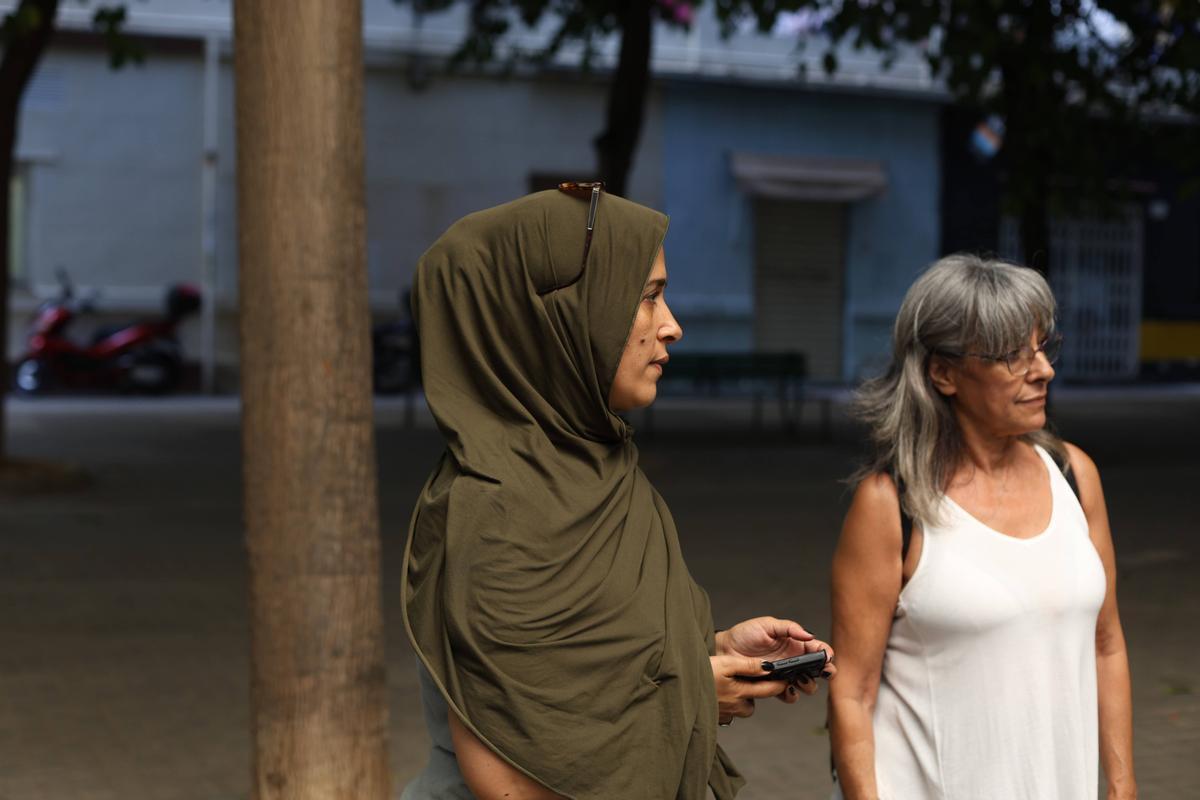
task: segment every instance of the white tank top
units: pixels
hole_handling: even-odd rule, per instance
[[[885,653],[873,724],[879,800],[1097,800],[1098,746],[1095,628],[1107,586],[1103,565],[1089,537],[1087,521],[1077,499],[1059,468],[1044,450],[1037,448],[1049,475],[1053,505],[1049,523],[1043,533],[1028,539],[1014,538],[987,527],[946,496],[940,526],[925,529],[918,567],[900,595]]]

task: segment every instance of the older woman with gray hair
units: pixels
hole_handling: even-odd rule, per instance
[[[853,800],[1080,800],[1097,798],[1097,761],[1103,762],[1109,800],[1137,797],[1132,762],[1130,675],[1115,591],[1114,552],[1100,479],[1093,460],[1046,429],[1046,398],[1061,340],[1055,329],[1055,300],[1046,282],[1035,270],[957,254],[937,261],[909,288],[895,323],[893,360],[885,374],[862,387],[857,408],[870,429],[875,452],[861,471],[832,566],[833,643],[839,658],[839,678],[830,684],[831,734],[837,781],[835,796]]]

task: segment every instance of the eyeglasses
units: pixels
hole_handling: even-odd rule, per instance
[[[584,244],[579,276],[581,278],[586,265],[592,239],[599,198],[605,184],[601,181],[593,182],[569,182],[561,182],[557,188],[565,193],[590,192],[590,200]]]
[[[995,362],[1003,362],[1014,377],[1025,376],[1030,370],[1038,353],[1043,354],[1049,364],[1054,364],[1060,356],[1063,338],[1061,334],[1056,333],[1045,339],[1035,349],[1027,344],[1017,349],[998,355],[971,352],[959,353],[939,351],[943,355],[951,357],[958,357],[969,356]]]

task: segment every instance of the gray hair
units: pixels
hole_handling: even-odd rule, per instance
[[[949,399],[938,392],[929,377],[929,360],[934,353],[1005,353],[1024,346],[1035,328],[1046,337],[1054,332],[1056,303],[1047,282],[1038,272],[1020,265],[960,253],[939,259],[916,280],[905,295],[894,325],[892,359],[884,375],[863,383],[856,395],[853,412],[868,425],[874,454],[851,478],[853,484],[882,471],[903,485],[902,507],[915,522],[936,524],[939,504],[962,456],[962,438]],[[1063,442],[1046,428],[1021,437],[1044,448],[1060,463],[1067,463]]]

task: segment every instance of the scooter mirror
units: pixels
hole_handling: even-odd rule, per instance
[[[73,287],[68,273],[64,267],[60,266],[55,269],[55,274],[61,288],[63,298],[71,298],[73,295]]]

